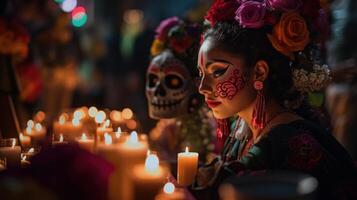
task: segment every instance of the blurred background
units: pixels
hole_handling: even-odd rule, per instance
[[[212,1],[205,0],[184,0],[180,1],[168,0],[107,0],[103,1],[85,0],[2,0],[0,7],[1,18],[0,25],[0,46],[6,51],[13,51],[12,62],[16,71],[20,102],[15,103],[21,108],[19,116],[20,126],[24,127],[26,121],[39,111],[43,111],[49,121],[57,117],[63,110],[83,106],[95,106],[99,109],[118,109],[129,108],[134,112],[139,124],[136,128],[147,133],[153,126],[155,122],[148,118],[145,94],[145,73],[150,59],[149,55],[151,43],[154,37],[154,29],[162,19],[172,16],[177,16],[190,21],[200,22]],[[9,39],[11,37],[18,41],[18,45],[6,45]],[[5,34],[10,31],[10,36]],[[3,72],[2,79],[6,76]]]

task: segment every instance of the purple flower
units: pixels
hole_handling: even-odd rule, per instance
[[[180,19],[179,18],[175,16],[176,17],[171,17],[166,19],[162,21],[156,29],[156,32],[157,34],[155,38],[161,40],[161,41],[165,41],[167,38],[169,30],[173,27],[179,24],[180,23]]]
[[[302,3],[301,0],[267,0],[267,6],[270,8],[274,10],[283,11],[287,11],[296,10],[301,7]]]
[[[264,24],[264,19],[266,11],[266,7],[265,3],[257,1],[243,1],[239,8],[237,9],[235,19],[245,28],[259,28],[263,26]]]

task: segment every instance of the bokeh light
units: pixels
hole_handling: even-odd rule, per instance
[[[62,10],[65,12],[71,12],[77,5],[77,0],[64,0],[61,5]]]
[[[130,108],[126,108],[122,110],[122,117],[125,119],[131,119],[133,117],[133,113],[131,109]]]

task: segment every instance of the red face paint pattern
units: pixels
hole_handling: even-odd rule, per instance
[[[216,91],[214,92],[214,96],[217,97],[223,98],[227,98],[230,100],[245,86],[245,82],[244,77],[240,75],[240,73],[238,69],[235,69],[232,74],[228,79],[228,80],[221,82],[216,85]]]

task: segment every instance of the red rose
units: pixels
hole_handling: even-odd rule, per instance
[[[215,0],[215,1],[211,7],[208,11],[205,17],[211,24],[211,26],[213,26],[219,21],[227,21],[234,20],[235,16],[235,13],[239,6],[239,2],[236,0]]]
[[[185,37],[174,37],[169,40],[169,45],[175,52],[180,54],[185,52],[187,48],[189,48],[192,44],[192,38],[187,35],[183,36]]]
[[[319,11],[321,7],[320,2],[320,0],[302,0],[302,4],[301,11],[302,15],[305,17],[315,18],[319,16]]]

